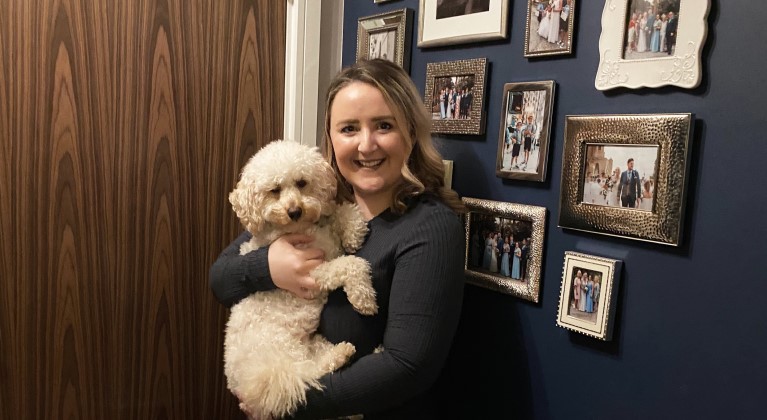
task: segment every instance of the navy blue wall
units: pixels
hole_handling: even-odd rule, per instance
[[[577,1],[573,55],[542,59],[525,59],[523,53],[526,1],[511,1],[508,40],[424,49],[416,47],[418,0],[400,0],[378,5],[371,0],[345,0],[343,63],[355,62],[357,18],[405,7],[415,10],[410,75],[423,92],[427,62],[487,57],[490,63],[488,93],[486,97],[487,129],[484,136],[445,136],[438,138],[444,157],[455,161],[453,186],[461,196],[545,206],[548,210],[541,297],[539,305],[474,286],[467,286],[462,321],[443,382],[448,417],[568,419],[595,418],[754,418],[767,399],[767,305],[766,242],[767,176],[767,147],[764,143],[767,102],[767,48],[763,8],[750,0],[712,1],[701,86],[693,90],[670,87],[655,89],[597,91],[593,85],[599,58],[598,45],[604,1]],[[557,228],[564,118],[570,114],[670,113],[691,112],[696,116],[683,245],[678,248]],[[494,168],[503,83],[551,79],[557,82],[548,176],[544,184],[497,179]],[[605,343],[558,327],[556,319],[564,252],[572,250],[624,260],[614,338]]]

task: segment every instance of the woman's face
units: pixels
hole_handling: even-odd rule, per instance
[[[395,188],[402,180],[401,171],[409,153],[400,129],[393,114],[386,103],[380,91],[374,86],[360,82],[353,82],[337,92],[330,110],[330,136],[336,160],[340,173],[352,187],[356,198],[360,200],[391,200]]]

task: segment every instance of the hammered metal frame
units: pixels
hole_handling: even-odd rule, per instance
[[[621,273],[622,261],[570,251],[566,251],[563,266],[563,277],[560,292],[557,320],[557,325],[561,327],[606,341],[611,340],[617,303],[617,291]],[[596,309],[596,322],[592,323],[569,314],[567,308],[570,302],[570,294],[572,290],[574,279],[574,273],[576,269],[584,269],[601,273],[600,297]]]
[[[406,8],[358,18],[356,61],[367,59],[369,52],[370,35],[381,32],[387,32],[393,29],[396,29],[396,35],[395,58],[391,60],[409,72],[410,60],[410,52],[413,15],[412,9]]]
[[[690,157],[690,145],[693,115],[689,113],[679,114],[593,115],[566,116],[564,135],[564,146],[560,196],[559,227],[584,231],[675,246],[679,246],[682,238],[683,218]],[[654,195],[653,211],[602,206],[583,202],[587,144],[619,145],[643,145],[658,146],[659,152]]]
[[[523,299],[538,303],[540,298],[540,289],[546,218],[546,207],[494,201],[482,199],[463,197],[462,199],[468,210],[465,216],[466,244],[466,252],[464,265],[467,283],[479,286],[506,294],[514,295]],[[469,253],[471,229],[471,213],[485,213],[504,218],[532,222],[531,244],[535,245],[531,249],[528,258],[526,278],[520,281],[499,275],[493,275],[469,269]]]
[[[434,96],[435,79],[442,77],[473,75],[475,86],[472,91],[473,97],[469,119],[432,119],[432,133],[463,134],[483,135],[485,131],[485,121],[484,98],[486,90],[486,85],[488,62],[486,58],[471,59],[445,62],[427,63],[426,79],[424,95],[424,104],[431,116]]]

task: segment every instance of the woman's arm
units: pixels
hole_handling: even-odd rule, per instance
[[[210,268],[210,286],[215,296],[223,305],[230,307],[254,292],[272,290],[278,287],[305,298],[311,298],[317,286],[314,280],[308,274],[325,259],[322,249],[303,247],[314,239],[310,236],[295,234],[286,235],[279,238],[267,247],[263,247],[240,256],[240,246],[251,238],[251,233],[244,232],[225,249]]]

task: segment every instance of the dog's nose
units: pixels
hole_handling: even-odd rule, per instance
[[[302,213],[302,209],[299,207],[296,207],[288,209],[288,215],[291,220],[296,221],[301,217]]]

